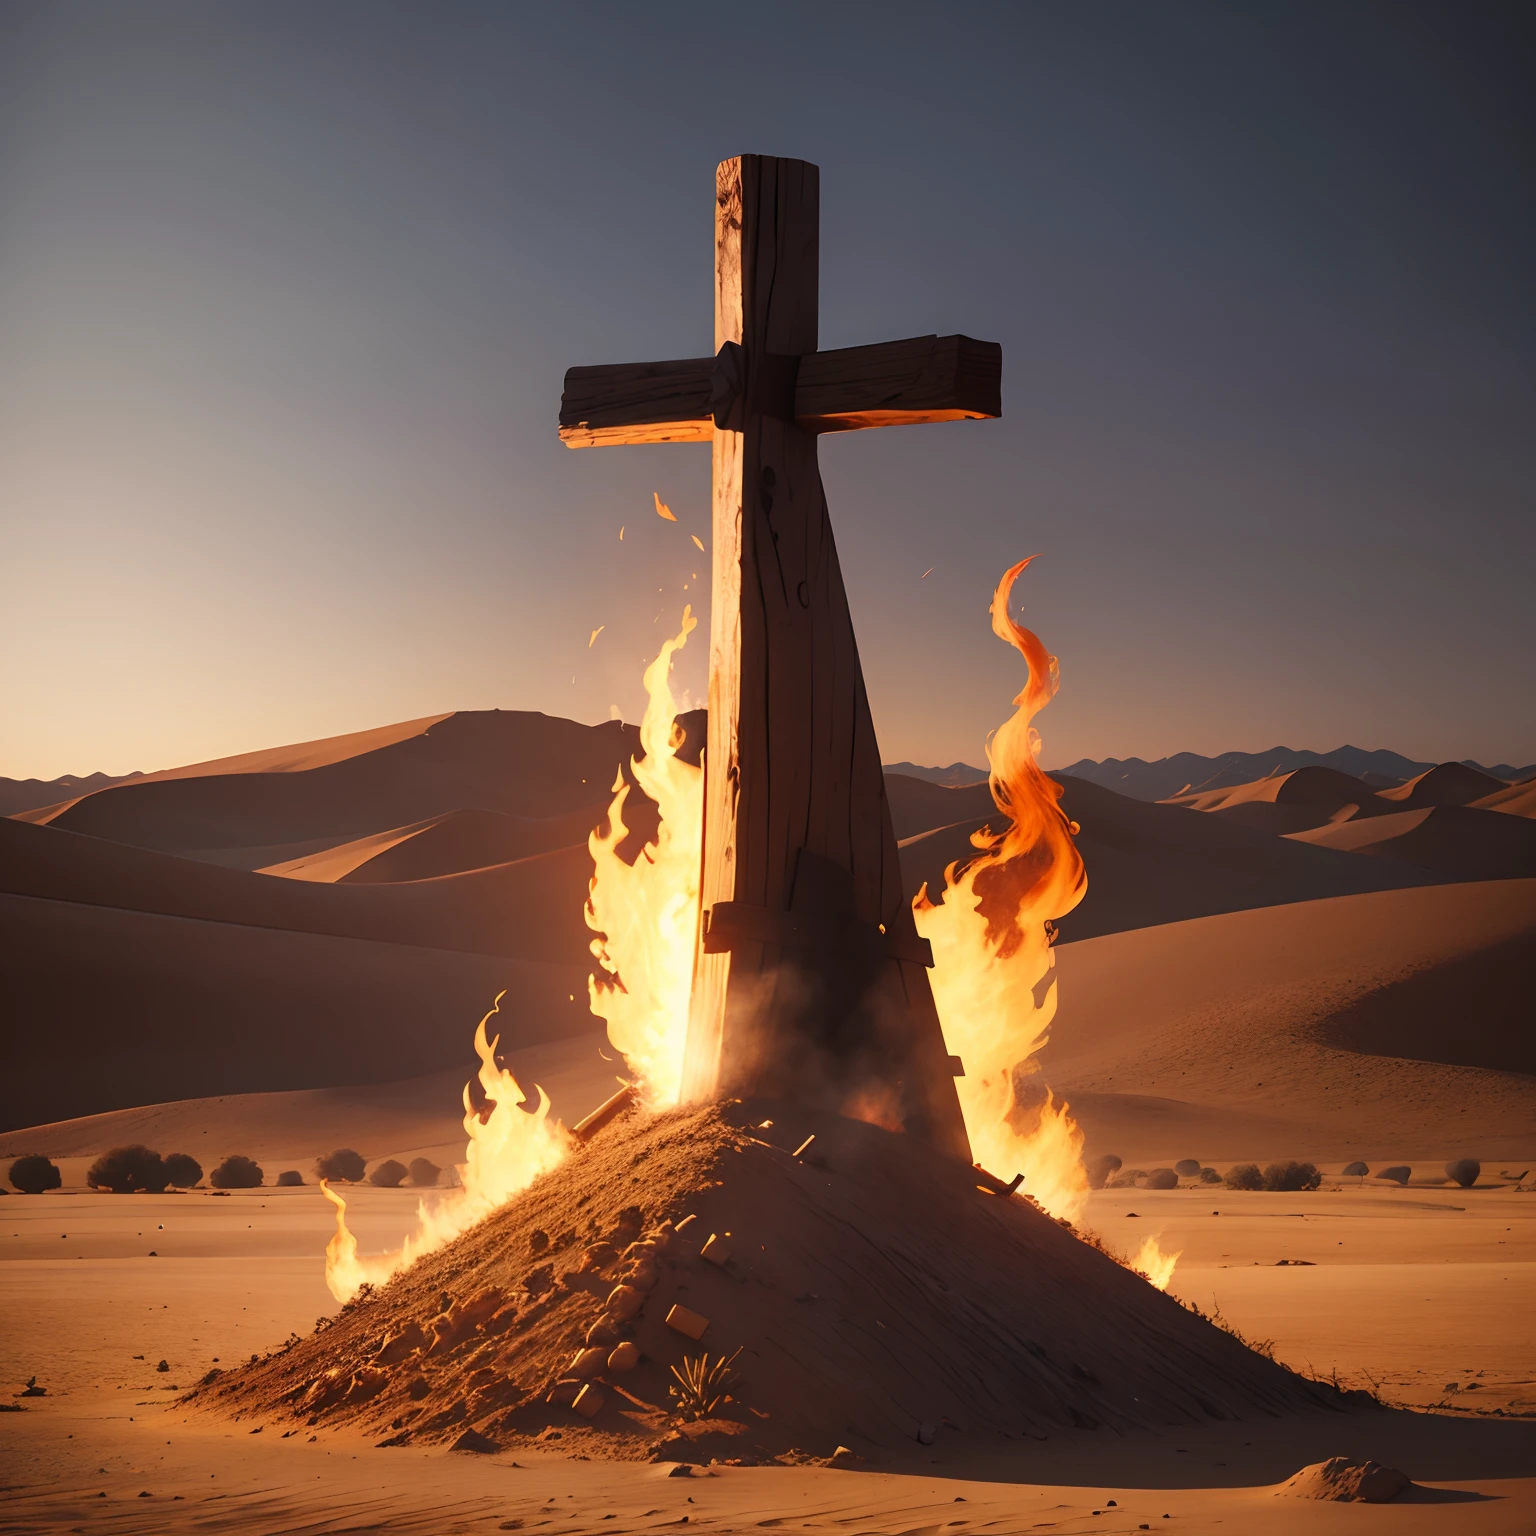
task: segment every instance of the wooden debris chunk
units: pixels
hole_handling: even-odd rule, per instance
[[[603,1394],[594,1384],[587,1382],[577,1395],[573,1404],[576,1411],[589,1419],[595,1416],[602,1407],[605,1401]]]
[[[633,1084],[625,1086],[600,1105],[574,1127],[572,1133],[576,1140],[584,1142],[635,1103],[637,1094]]]
[[[667,1326],[689,1338],[697,1341],[702,1338],[709,1325],[709,1320],[701,1315],[679,1304],[673,1304],[665,1319]]]
[[[806,1138],[795,1150],[791,1156],[798,1158],[802,1156],[812,1145],[816,1139],[814,1133]]]
[[[701,1257],[718,1266],[724,1266],[731,1258],[734,1250],[728,1234],[712,1234],[701,1250]]]

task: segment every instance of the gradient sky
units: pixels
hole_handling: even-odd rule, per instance
[[[530,708],[587,720],[639,714],[641,666],[707,573],[686,534],[708,538],[709,451],[688,445],[570,453],[554,434],[566,366],[710,352],[713,165],[743,150],[804,157],[822,166],[822,346],[958,331],[1003,343],[1005,419],[826,438],[821,460],[885,760],[975,761],[1021,682],[1019,660],[990,635],[984,607],[1000,570],[1022,554],[1044,554],[1020,584],[1023,616],[1061,657],[1062,693],[1040,721],[1046,760],[1351,743],[1427,759],[1536,760],[1536,506],[1536,96],[1531,8],[1483,4],[521,5],[10,3],[0,10],[0,773],[15,777],[153,768],[459,708]],[[677,684],[702,694],[702,645],[694,638]],[[675,528],[653,514],[656,490],[679,512]]]

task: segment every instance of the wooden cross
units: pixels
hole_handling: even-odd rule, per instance
[[[701,918],[685,1069],[685,1099],[761,1095],[824,1105],[904,1129],[969,1162],[969,1147],[952,1079],[960,1064],[947,1055],[925,968],[932,960],[905,898],[878,750],[818,468],[817,435],[821,432],[1000,416],[1001,348],[960,336],[930,337],[824,352],[817,350],[819,171],[804,161],[743,155],[718,166],[715,229],[715,358],[569,369],[560,414],[560,437],[571,447],[707,441],[713,448],[713,570]]]

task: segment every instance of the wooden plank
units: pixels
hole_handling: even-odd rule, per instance
[[[1001,348],[963,336],[929,336],[867,346],[788,355],[759,342],[748,368],[762,399],[779,394],[780,375],[798,427],[815,433],[1001,416]],[[712,442],[715,357],[573,368],[566,375],[560,415],[560,438],[571,448],[667,442]],[[787,379],[794,373],[792,397]]]
[[[712,442],[714,427],[711,411],[711,391],[716,359],[710,358],[569,368],[566,374],[560,414],[561,440],[572,448],[658,442]]]
[[[795,418],[802,427],[820,432],[1001,416],[1001,346],[958,335],[917,337],[901,341],[815,353],[801,358],[795,389]]]

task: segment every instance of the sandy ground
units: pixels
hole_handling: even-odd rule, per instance
[[[1251,1339],[1273,1338],[1277,1358],[1358,1383],[1370,1377],[1393,1402],[1447,1405],[1438,1412],[1248,1423],[1121,1440],[1087,1432],[983,1456],[949,1431],[897,1468],[715,1468],[683,1481],[660,1467],[585,1461],[576,1420],[564,1443],[488,1457],[389,1449],[331,1431],[283,1436],[281,1424],[254,1431],[179,1406],[178,1393],[208,1369],[261,1353],[333,1310],[319,1263],[331,1218],[316,1189],[123,1197],[68,1192],[0,1201],[0,1378],[9,1397],[34,1373],[49,1392],[0,1417],[7,1531],[625,1531],[700,1526],[714,1533],[779,1528],[829,1532],[1214,1531],[1527,1532],[1536,1526],[1536,1421],[1503,1415],[1536,1415],[1536,1197],[1509,1189],[1380,1189],[1366,1184],[1303,1195],[1118,1191],[1096,1194],[1089,1221],[1122,1251],[1153,1234],[1184,1253],[1170,1289],[1209,1310],[1213,1304]],[[1369,1455],[1405,1469],[1425,1490],[1386,1507],[1302,1504],[1273,1492],[1296,1469],[1333,1454]],[[413,1194],[359,1188],[349,1209],[365,1249],[391,1244],[411,1221]]]

